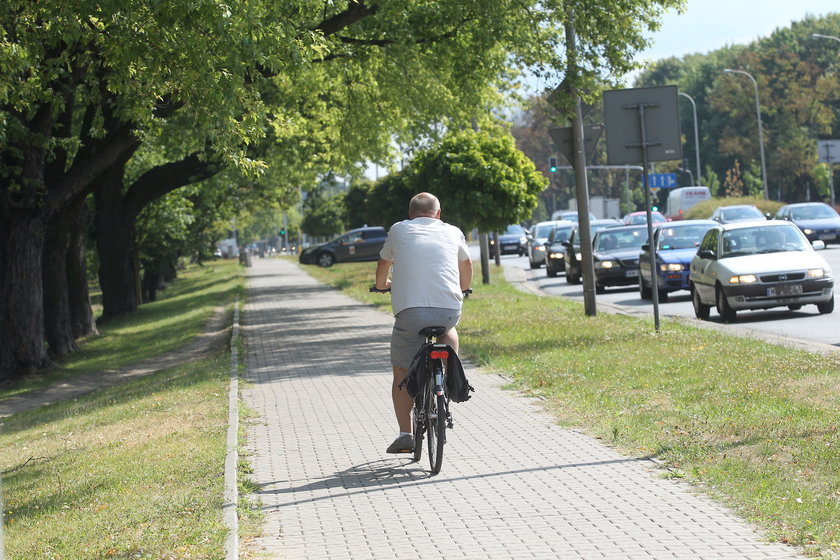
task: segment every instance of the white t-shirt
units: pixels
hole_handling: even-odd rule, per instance
[[[469,252],[463,233],[456,227],[434,218],[419,217],[412,220],[405,220],[394,224],[390,229],[380,255],[383,260],[393,261],[392,282],[392,308],[395,315],[404,309],[415,307],[434,307],[448,309],[461,309],[463,296],[460,286],[459,261],[469,260]]]

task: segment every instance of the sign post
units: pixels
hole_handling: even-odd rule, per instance
[[[656,87],[605,91],[603,95],[605,120],[608,131],[607,140],[607,157],[610,164],[641,163],[643,168],[643,185],[652,187],[648,173],[648,163],[656,161],[682,160],[682,153],[679,121],[677,85]],[[644,188],[646,211],[655,329],[658,333],[660,328],[658,283],[651,211],[650,188]]]
[[[829,170],[830,192],[831,206],[835,206],[835,191],[833,181],[833,164],[840,161],[840,140],[818,140],[818,151],[819,161],[828,164]]]

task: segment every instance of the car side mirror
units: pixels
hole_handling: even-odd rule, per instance
[[[700,258],[707,259],[715,259],[716,257],[714,251],[707,249],[700,249],[697,254]]]
[[[773,219],[772,215],[768,212],[764,213],[764,214],[767,220],[769,220]]]
[[[563,241],[562,244],[564,247],[569,248],[571,245],[569,241]]]
[[[650,247],[648,243],[646,243],[642,245],[641,248],[642,251],[649,251],[650,249]]]
[[[822,240],[816,240],[812,242],[812,247],[816,250],[820,250],[825,249],[825,242]]]

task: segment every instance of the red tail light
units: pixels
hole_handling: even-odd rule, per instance
[[[449,356],[448,351],[443,350],[445,351],[432,351],[431,354],[431,358],[434,359],[440,359],[447,360]]]

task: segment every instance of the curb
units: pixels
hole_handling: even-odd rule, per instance
[[[239,532],[237,510],[238,502],[237,479],[238,449],[238,351],[237,344],[239,333],[239,304],[237,296],[234,303],[234,314],[232,331],[230,343],[231,363],[229,391],[229,406],[227,440],[227,449],[224,473],[224,500],[222,509],[224,522],[228,529],[228,533],[225,543],[225,560],[237,560],[239,555],[238,530]]]

